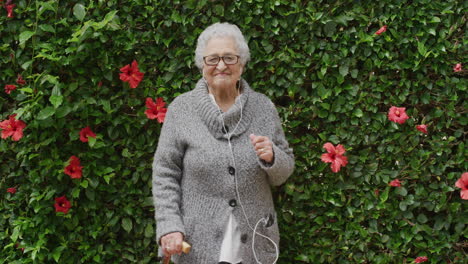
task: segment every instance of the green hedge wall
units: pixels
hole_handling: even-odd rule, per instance
[[[268,95],[278,107],[288,139],[296,154],[296,171],[287,183],[274,191],[281,231],[281,263],[414,263],[417,257],[427,257],[429,263],[465,263],[468,248],[467,229],[467,204],[454,184],[467,170],[467,70],[467,1],[448,0],[326,1],[247,0],[243,1],[153,1],[147,0],[49,1],[3,0],[0,13],[0,121],[5,121],[13,114],[26,125],[23,136],[16,142],[10,137],[0,140],[0,263],[155,263],[157,259],[151,193],[151,164],[161,126],[157,120],[145,117],[145,98],[162,98],[169,104],[178,94],[191,90],[200,75],[193,63],[196,37],[209,25],[220,20],[237,24],[248,39],[252,57],[244,76],[254,89]],[[326,142],[344,145],[349,163],[335,174],[321,159]],[[143,80],[135,90],[119,79],[120,69],[134,60],[144,74]],[[78,157],[82,168],[82,178],[72,178],[63,171],[72,155]],[[391,106],[405,107],[409,119],[401,124],[390,121],[387,115]],[[55,212],[55,198],[63,196],[69,200],[71,208],[67,213]],[[88,125],[97,136],[86,142],[80,141],[80,130]],[[428,134],[417,131],[415,125],[427,124]],[[401,187],[389,186],[394,179],[401,181]],[[6,94],[6,85],[16,85],[16,89]],[[18,73],[25,80],[26,84],[17,84]],[[388,29],[379,35],[374,33],[385,25]]]

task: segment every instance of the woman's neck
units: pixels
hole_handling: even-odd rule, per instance
[[[224,89],[215,89],[211,87],[208,87],[209,93],[213,94],[215,98],[217,104],[223,112],[227,112],[234,103],[236,98],[240,93],[236,87],[232,88]]]

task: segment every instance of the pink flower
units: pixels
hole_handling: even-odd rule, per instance
[[[23,130],[26,126],[26,125],[23,121],[15,119],[16,115],[17,114],[9,115],[9,119],[4,121],[0,122],[0,129],[2,129],[1,137],[4,139],[11,136],[13,141],[19,141],[23,136]]]
[[[454,73],[455,72],[459,72],[462,71],[462,64],[461,63],[457,63],[453,68]]]
[[[71,208],[71,204],[70,201],[67,200],[66,196],[62,196],[62,197],[55,198],[55,203],[54,205],[56,212],[62,212],[66,214],[67,214],[70,208]]]
[[[427,125],[417,125],[416,128],[417,130],[421,131],[421,132],[426,134],[428,133],[427,130]]]
[[[379,30],[375,32],[376,35],[380,35],[385,32],[386,32],[387,28],[387,25],[383,25],[385,26],[382,26]]]
[[[86,127],[82,129],[81,130],[79,134],[80,134],[80,140],[83,142],[88,142],[88,137],[91,137],[96,138],[96,134],[91,130],[89,126]]]
[[[10,92],[16,89],[17,88],[16,85],[5,85],[4,89],[7,94],[8,94],[12,93]]]
[[[428,261],[428,258],[425,256],[419,256],[421,257],[417,257],[414,261],[416,263],[422,263]]]
[[[71,156],[70,158],[69,165],[67,165],[64,169],[64,173],[68,175],[73,179],[81,178],[82,176],[82,170],[83,166],[80,165],[80,161],[78,157],[74,156]]]
[[[402,183],[400,180],[396,179],[394,180],[392,180],[389,184],[390,186],[395,187],[401,187],[401,183]]]
[[[388,118],[389,120],[393,122],[401,124],[405,123],[407,119],[409,119],[408,115],[406,114],[405,109],[404,107],[397,107],[393,106],[389,109]]]
[[[165,104],[165,103],[162,98],[157,98],[155,103],[152,98],[146,98],[146,105],[147,109],[145,112],[146,116],[150,119],[157,119],[159,123],[160,123],[164,122],[165,116],[168,108],[164,108]]]
[[[17,189],[13,187],[11,188],[7,188],[7,192],[13,194],[15,194],[17,191]]]
[[[120,79],[125,82],[129,82],[131,88],[136,88],[142,80],[145,73],[141,73],[138,68],[138,64],[136,60],[132,60],[134,61],[130,64],[132,65],[126,65],[119,70],[123,73],[120,73]]]
[[[455,185],[457,187],[461,189],[460,194],[461,198],[465,200],[468,200],[468,172],[466,172],[462,174],[462,176],[457,181]]]
[[[26,83],[26,82],[20,74],[18,74],[16,82],[17,82],[17,84],[21,85],[25,85]]]
[[[7,16],[8,18],[12,18],[14,17],[13,14],[13,8],[17,5],[13,4],[8,4],[4,6],[6,7],[5,8],[7,11]]]
[[[334,145],[328,142],[323,145],[323,146],[327,151],[328,153],[323,154],[322,153],[321,160],[326,163],[331,163],[331,168],[334,173],[337,173],[340,169],[342,167],[346,166],[348,162],[347,157],[346,157],[342,155],[346,152],[343,146],[340,144],[335,147]]]

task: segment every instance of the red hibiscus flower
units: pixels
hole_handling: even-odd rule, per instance
[[[419,256],[421,257],[417,257],[414,261],[416,263],[422,263],[428,261],[428,258],[425,256]]]
[[[453,68],[454,73],[455,72],[459,72],[462,71],[462,64],[461,63],[457,63]]]
[[[26,83],[26,82],[20,74],[18,74],[16,82],[17,82],[17,84],[21,85],[25,85]]]
[[[69,165],[64,168],[64,173],[68,175],[73,179],[81,178],[82,176],[82,166],[80,166],[80,162],[79,158],[75,156],[71,156],[70,158]]]
[[[80,134],[80,140],[83,142],[88,142],[88,137],[91,137],[96,138],[96,134],[91,130],[89,126],[86,127],[82,129],[81,130],[79,134]]]
[[[13,8],[17,5],[13,4],[7,4],[6,6],[5,4],[5,9],[6,9],[8,14],[7,16],[8,18],[12,18],[14,17],[13,14]]]
[[[382,26],[379,30],[375,32],[376,35],[380,35],[385,32],[386,32],[387,28],[387,25],[383,25],[385,26]]]
[[[120,79],[125,82],[129,82],[131,88],[136,88],[142,80],[145,73],[141,73],[138,68],[138,64],[136,60],[132,60],[134,61],[130,64],[132,65],[126,65],[119,70],[123,73],[120,73]]]
[[[396,180],[392,180],[389,184],[390,186],[395,187],[401,187],[401,183],[403,183],[398,179],[394,179]]]
[[[4,89],[7,94],[8,94],[12,93],[10,92],[16,89],[17,88],[16,85],[5,85]]]
[[[15,119],[16,115],[17,114],[9,115],[9,119],[4,121],[0,122],[0,129],[2,129],[1,137],[4,139],[11,136],[13,141],[19,141],[23,136],[23,130],[26,126],[26,125],[23,121]]]
[[[164,108],[165,104],[165,103],[162,98],[157,98],[155,103],[152,98],[146,98],[146,105],[147,109],[145,112],[146,116],[150,119],[157,119],[159,123],[160,123],[164,122],[165,116],[168,108]]]
[[[328,153],[322,154],[321,159],[323,162],[327,163],[331,163],[331,168],[333,172],[337,173],[340,169],[342,167],[346,166],[348,162],[347,157],[343,156],[345,152],[345,148],[340,144],[339,143],[336,147],[332,144],[328,142],[323,145],[323,148],[327,150]]]
[[[403,107],[397,107],[393,106],[389,109],[388,118],[389,120],[394,122],[397,123],[401,124],[405,123],[408,118],[409,118],[405,111],[405,108]]]
[[[417,130],[421,131],[421,132],[426,134],[428,133],[427,130],[427,125],[417,125],[416,128]]]
[[[17,189],[13,187],[11,188],[7,188],[7,192],[13,194],[15,194],[17,191]]]
[[[461,189],[460,194],[461,198],[465,200],[468,200],[468,172],[466,172],[462,174],[462,176],[457,181],[455,185],[457,187]]]
[[[58,212],[68,213],[69,209],[71,208],[71,204],[70,201],[67,200],[66,196],[62,196],[62,197],[55,198],[55,202],[54,207],[55,205],[55,211]]]

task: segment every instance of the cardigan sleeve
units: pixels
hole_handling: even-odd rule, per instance
[[[160,135],[152,166],[152,187],[153,199],[155,207],[156,233],[156,241],[160,245],[160,238],[168,233],[177,232],[185,233],[184,227],[180,211],[181,195],[181,188],[180,184],[182,176],[182,163],[185,150],[178,136],[178,126],[176,110],[177,110],[174,101],[168,108]]]
[[[272,111],[271,109],[273,124],[274,128],[273,133],[271,140],[273,144],[274,159],[272,163],[268,163],[264,161],[259,158],[259,162],[261,167],[267,172],[270,184],[274,186],[278,186],[284,183],[287,179],[292,173],[294,169],[294,156],[292,148],[290,148],[288,143],[285,137],[284,133],[278,113],[273,103],[269,101],[272,107]]]

